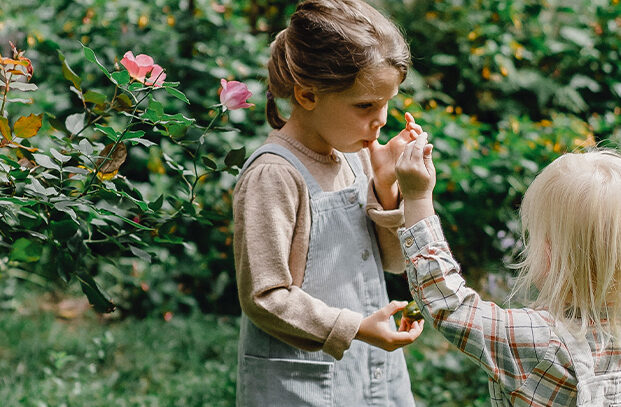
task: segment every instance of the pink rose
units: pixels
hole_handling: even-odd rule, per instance
[[[141,54],[135,57],[131,51],[127,51],[124,55],[123,59],[119,62],[128,70],[130,77],[148,86],[161,87],[166,77],[166,75],[163,70],[159,65],[155,64],[153,58],[145,54]]]
[[[226,109],[233,110],[254,106],[255,104],[247,103],[247,99],[253,95],[248,89],[246,85],[237,81],[226,81],[225,79],[221,79],[221,84],[222,88],[220,94],[220,101],[226,111]]]

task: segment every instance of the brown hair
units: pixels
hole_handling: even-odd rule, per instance
[[[361,0],[308,0],[299,4],[287,28],[278,33],[271,45],[271,54],[268,64],[268,87],[266,113],[267,119],[272,127],[278,129],[282,128],[286,121],[280,116],[274,98],[292,98],[295,85],[314,87],[320,92],[341,92],[353,86],[358,74],[365,69],[387,65],[396,68],[401,74],[401,80],[405,79],[411,58],[408,46],[398,28],[378,11]]]

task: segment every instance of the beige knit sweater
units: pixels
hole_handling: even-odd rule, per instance
[[[272,154],[264,154],[255,160],[239,179],[234,192],[234,249],[239,299],[243,311],[261,329],[286,343],[310,351],[322,350],[339,360],[357,333],[363,315],[347,309],[334,308],[307,294],[300,288],[303,281],[308,250],[311,221],[308,192],[303,177],[287,160]],[[396,230],[403,225],[403,208],[384,211],[374,193],[371,165],[368,150],[364,149],[359,153],[365,172],[370,180],[366,210],[369,217],[375,224],[384,270],[401,274],[405,267]],[[336,191],[353,184],[354,176],[342,153],[335,151],[330,156],[316,153],[295,140],[274,131],[265,142],[279,144],[289,149],[307,168],[324,191]]]

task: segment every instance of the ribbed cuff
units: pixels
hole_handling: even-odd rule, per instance
[[[377,197],[373,185],[373,178],[371,178],[368,187],[366,210],[368,216],[377,226],[390,229],[396,229],[403,226],[405,221],[404,214],[403,201],[401,200],[398,208],[389,210],[384,210]]]
[[[325,342],[322,350],[338,360],[342,359],[344,353],[350,346],[360,326],[363,316],[359,313],[346,309],[342,309],[338,316],[333,328]]]

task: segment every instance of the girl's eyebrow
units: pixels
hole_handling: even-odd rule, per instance
[[[380,96],[381,97],[371,97],[373,96],[365,97],[364,95],[359,98],[358,99],[362,101],[379,102],[380,102],[386,99],[385,98]],[[399,92],[398,91],[390,97],[389,96],[388,100],[392,99],[396,96],[397,96]]]

